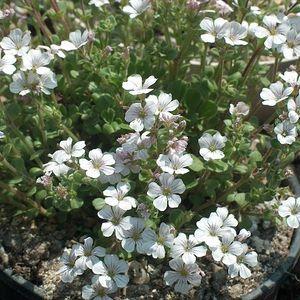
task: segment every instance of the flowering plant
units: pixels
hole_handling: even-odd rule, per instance
[[[199,268],[198,261],[206,255],[226,268],[230,277],[248,278],[257,262],[257,253],[247,246],[246,240],[250,236],[251,216],[256,214],[257,205],[273,199],[286,198],[280,204],[278,200],[273,207],[264,209],[261,218],[279,222],[282,216],[293,229],[300,226],[300,204],[281,183],[288,175],[287,167],[293,160],[300,147],[297,140],[300,109],[300,94],[299,59],[295,66],[279,71],[281,60],[300,58],[300,8],[296,1],[285,4],[280,12],[275,5],[262,4],[260,8],[244,0],[229,1],[230,5],[222,1],[184,1],[134,0],[124,1],[92,0],[87,4],[74,1],[37,1],[25,0],[3,8],[0,21],[4,24],[0,46],[0,68],[2,85],[1,108],[1,201],[13,205],[19,213],[52,217],[58,214],[66,217],[71,210],[97,216],[100,230],[85,239],[64,252],[60,271],[62,280],[68,282],[88,271],[92,272],[91,283],[82,288],[83,299],[110,299],[108,295],[129,284],[128,261],[149,255],[159,263],[164,259],[169,259],[169,268],[164,275],[165,283],[184,295],[199,285],[205,272]],[[262,64],[263,58],[275,61],[271,64]]]

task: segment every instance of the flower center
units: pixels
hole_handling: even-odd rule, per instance
[[[168,196],[172,194],[172,192],[170,188],[166,187],[163,189],[163,194],[164,196]]]
[[[184,277],[187,277],[189,273],[188,272],[186,269],[182,268],[179,272],[180,275]]]

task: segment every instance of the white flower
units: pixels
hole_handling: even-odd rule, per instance
[[[156,161],[158,166],[165,172],[169,173],[170,174],[185,174],[189,172],[189,171],[186,167],[190,166],[193,162],[193,161],[192,157],[188,154],[179,154],[179,155],[174,153],[174,154],[165,155],[161,154]]]
[[[134,252],[135,248],[138,253],[145,253],[145,239],[143,238],[143,234],[145,227],[145,222],[143,219],[139,218],[132,217],[130,218],[130,222],[131,228],[128,230],[124,230],[123,234],[123,238],[121,244],[124,249],[129,253]]]
[[[86,170],[86,176],[93,178],[98,178],[102,173],[106,175],[112,175],[114,172],[114,168],[111,166],[114,165],[115,161],[112,155],[107,153],[102,153],[101,149],[97,148],[90,151],[88,156],[92,160],[88,161],[87,159],[81,159],[79,160],[80,166],[81,169]]]
[[[238,241],[234,241],[235,235],[229,232],[224,234],[221,238],[221,243],[217,245],[213,246],[210,247],[214,260],[218,262],[221,261],[226,265],[228,266],[237,262],[237,256],[241,255],[243,251],[242,244]]]
[[[145,251],[154,258],[160,258],[160,259],[165,257],[166,253],[165,247],[171,248],[173,244],[174,238],[174,234],[171,232],[174,232],[174,228],[162,222],[160,225],[158,234],[155,233],[152,229],[148,228],[143,232],[144,246]]]
[[[39,74],[43,74],[51,70],[48,68],[44,66],[46,66],[50,63],[51,59],[51,55],[47,52],[42,52],[41,50],[37,49],[32,49],[22,56],[22,66],[21,70],[24,71],[29,70],[33,70],[37,72]]]
[[[58,272],[60,275],[63,282],[68,283],[72,282],[76,276],[83,274],[84,270],[78,268],[75,264],[77,257],[75,251],[75,247],[71,248],[73,249],[66,249],[62,255],[60,259],[61,263],[63,264],[61,268],[60,268]]]
[[[259,26],[257,27],[255,31],[255,35],[259,38],[266,38],[264,44],[267,49],[271,49],[273,46],[273,44],[278,45],[283,44],[286,40],[286,35],[289,30],[289,26],[285,25],[287,24],[283,24],[277,25],[281,22],[280,21],[275,15],[272,15],[268,16],[264,16],[263,21],[264,25],[265,24],[266,28]]]
[[[130,123],[130,127],[136,131],[136,132],[140,132],[144,129],[148,130],[152,128],[155,122],[155,114],[154,116],[156,109],[155,104],[152,100],[147,98],[145,101],[146,103],[143,107],[141,103],[135,103],[130,106],[125,115],[125,118],[126,122]]]
[[[56,54],[59,58],[65,58],[66,56],[64,52],[62,50],[61,46],[53,44],[51,44],[50,47],[42,45],[41,45],[36,48],[46,50],[51,57],[52,60]]]
[[[289,197],[287,200],[281,202],[282,204],[278,207],[278,212],[281,217],[287,218],[286,220],[288,225],[292,228],[298,228],[300,223],[300,198]]]
[[[97,263],[99,261],[99,257],[104,257],[106,252],[106,250],[102,247],[98,246],[94,248],[93,247],[93,239],[90,237],[84,239],[84,244],[77,244],[75,248],[75,253],[78,258],[75,263],[75,266],[79,268],[84,270],[87,268],[92,269],[93,265]]]
[[[0,131],[0,139],[3,139],[5,136],[4,132]]]
[[[199,242],[195,237],[194,235],[189,235],[188,239],[187,236],[183,233],[179,233],[179,235],[174,239],[174,243],[171,249],[171,257],[176,258],[182,258],[183,262],[187,264],[191,264],[196,262],[196,257],[202,257],[206,255],[207,248],[203,246],[199,246]]]
[[[243,40],[247,35],[247,29],[237,22],[233,21],[226,26],[226,33],[224,37],[226,43],[232,46],[239,45],[246,45],[249,43]]]
[[[174,286],[175,291],[180,293],[187,294],[190,289],[194,286],[199,286],[202,278],[200,274],[200,269],[196,263],[189,264],[185,264],[181,258],[172,259],[169,263],[169,266],[175,271],[166,271],[164,275],[164,279],[167,285],[172,286],[175,282],[175,288]]]
[[[126,216],[128,217],[123,217],[125,211],[117,207],[114,207],[106,206],[98,212],[98,217],[101,219],[107,220],[107,222],[102,223],[101,228],[102,232],[105,237],[110,237],[115,232],[117,239],[122,240],[123,238],[123,234],[124,230],[128,230],[131,228],[130,219],[132,217]]]
[[[222,225],[224,228],[228,228],[230,230],[229,228],[231,227],[235,227],[238,225],[238,221],[237,220],[234,216],[233,214],[229,214],[228,209],[225,207],[218,207],[216,210],[216,212],[212,212],[211,215],[214,215],[220,217],[223,223]]]
[[[49,89],[53,89],[57,86],[57,82],[55,76],[55,74],[51,71],[47,71],[41,75],[39,75],[31,71],[29,73],[25,73],[21,71],[16,72],[12,77],[13,81],[9,87],[11,92],[23,96],[31,92],[38,93],[43,93],[49,96],[50,92]]]
[[[27,74],[21,71],[16,72],[12,77],[13,81],[10,85],[10,90],[12,93],[19,94],[22,96],[24,96],[34,90],[39,82],[39,78],[38,75],[33,73],[34,72],[30,72]]]
[[[14,64],[16,61],[16,59],[14,55],[8,54],[3,55],[3,58],[2,55],[2,51],[0,48],[0,74],[1,72],[8,75],[12,75],[15,72],[16,68],[14,65]]]
[[[62,41],[60,47],[62,49],[66,51],[69,51],[76,50],[87,44],[88,42],[89,33],[88,30],[85,30],[82,34],[80,30],[76,30],[76,31],[70,33],[69,36],[69,41]]]
[[[52,154],[48,155],[53,159],[51,161],[43,165],[44,171],[45,173],[49,175],[52,173],[54,173],[57,177],[67,174],[70,169],[70,167],[69,167],[65,164],[66,160],[62,157],[58,151],[57,151]]]
[[[117,287],[109,280],[106,280],[105,284],[103,285],[100,283],[98,274],[92,277],[92,284],[83,286],[82,291],[82,298],[86,300],[113,300],[112,298],[108,296],[108,295],[113,293],[117,291]]]
[[[200,25],[201,29],[205,30],[207,33],[201,35],[201,39],[206,43],[215,43],[216,39],[221,39],[225,36],[226,32],[226,24],[229,22],[222,18],[218,18],[214,20],[210,18],[206,17],[201,21]]]
[[[109,0],[90,0],[88,4],[90,5],[94,5],[98,8],[99,8],[104,5],[107,4],[109,4]]]
[[[177,194],[182,194],[185,190],[185,185],[181,179],[176,179],[173,175],[166,173],[162,173],[159,177],[160,185],[154,182],[150,182],[148,190],[147,195],[154,199],[153,204],[158,210],[162,211],[166,210],[168,204],[170,208],[174,208],[178,207],[181,202],[181,197]]]
[[[291,123],[294,124],[298,122],[300,115],[300,94],[296,97],[295,101],[294,99],[289,99],[288,102],[287,106],[288,110],[288,116]]]
[[[289,145],[296,141],[297,134],[297,130],[295,125],[286,120],[281,123],[280,123],[274,128],[274,132],[277,134],[277,138],[280,143],[283,144],[289,144]]]
[[[239,233],[236,238],[237,240],[241,242],[247,239],[247,238],[251,236],[251,232],[245,229],[241,229]]]
[[[212,135],[208,133],[204,133],[200,139],[198,141],[200,148],[199,154],[200,152],[200,154],[206,161],[218,159],[221,159],[225,157],[224,153],[221,151],[225,146],[227,139],[224,135],[223,137],[219,132],[216,132],[212,137]]]
[[[247,116],[249,113],[249,107],[246,103],[242,102],[238,102],[236,106],[235,106],[232,104],[230,104],[230,107],[229,111],[231,115],[242,116]]]
[[[86,145],[84,141],[82,141],[76,142],[72,147],[72,141],[73,141],[71,137],[70,137],[66,140],[64,140],[59,143],[59,145],[62,150],[55,151],[62,157],[62,160],[67,161],[71,159],[73,157],[77,158],[82,156],[85,152],[84,148]]]
[[[111,281],[113,285],[118,287],[120,288],[124,288],[128,283],[129,279],[127,275],[123,274],[127,272],[128,270],[128,265],[126,261],[122,260],[121,260],[115,255],[106,255],[104,258],[104,262],[100,261],[96,264],[93,266],[92,270],[94,274],[96,274],[100,275],[98,280],[104,287],[107,283],[107,281]]]
[[[274,106],[278,103],[288,98],[289,95],[293,92],[293,88],[291,87],[284,88],[283,83],[279,81],[275,82],[277,83],[272,83],[269,88],[263,88],[259,96],[263,99],[262,104],[265,105],[270,106]]]
[[[12,55],[22,56],[28,51],[30,47],[29,46],[31,39],[30,33],[29,31],[23,32],[19,29],[18,28],[11,31],[8,37],[4,37],[0,43],[1,48],[5,51],[5,53]]]
[[[143,81],[141,75],[137,74],[128,77],[127,82],[123,82],[122,87],[126,90],[132,95],[139,95],[146,94],[150,93],[153,89],[149,88],[151,86],[157,81],[157,80],[158,79],[153,76],[148,77],[143,84]]]
[[[300,55],[300,32],[299,34],[296,30],[292,29],[286,35],[286,42],[279,47],[279,51],[283,53],[283,56],[287,59],[291,59],[295,57],[299,57]]]
[[[255,6],[250,6],[250,12],[255,15],[260,15],[261,13],[261,11],[259,7]]]
[[[280,77],[293,88],[297,88],[295,87],[300,86],[300,77],[296,71],[285,71],[284,74],[279,74]]]
[[[253,251],[249,252],[248,251],[248,247],[246,244],[242,244],[242,248],[243,250],[242,254],[237,257],[237,262],[233,264],[228,267],[228,274],[229,274],[231,278],[233,278],[239,275],[244,279],[248,278],[251,276],[251,272],[247,265],[252,267],[256,266],[258,262],[257,259],[257,253]]]
[[[127,5],[123,7],[123,12],[129,15],[131,17],[129,18],[134,18],[146,11],[147,9],[151,7],[151,3],[150,0],[129,0],[130,5]]]
[[[155,104],[156,108],[156,110],[155,114],[158,115],[163,114],[161,113],[171,112],[177,109],[179,105],[179,101],[177,100],[172,100],[172,96],[171,94],[167,94],[163,92],[161,92],[159,96],[150,95],[147,99],[151,99]]]
[[[218,246],[220,243],[219,237],[222,237],[228,230],[227,228],[223,229],[223,222],[221,218],[216,214],[212,214],[207,218],[203,218],[199,220],[196,224],[198,228],[195,232],[195,236],[199,241],[200,242],[205,242],[209,247]]]
[[[129,183],[119,182],[116,187],[110,186],[105,190],[103,192],[104,196],[106,196],[105,201],[105,203],[113,207],[118,207],[124,211],[129,210],[134,207],[136,207],[136,201],[133,197],[127,196],[126,195],[130,190],[130,185]]]

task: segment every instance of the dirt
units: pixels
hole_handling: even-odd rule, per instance
[[[24,216],[13,217],[4,207],[0,207],[0,268],[11,268],[14,273],[22,276],[44,290],[46,295],[46,299],[81,299],[81,287],[89,282],[90,274],[76,278],[74,282],[70,284],[62,283],[57,272],[59,268],[59,258],[65,247],[71,247],[80,237],[73,222],[66,222],[64,226],[56,222],[52,222],[47,219],[40,219],[35,222]],[[211,257],[207,257],[201,260],[199,265],[206,274],[198,290],[193,289],[188,296],[181,296],[173,292],[172,288],[166,287],[163,281],[163,273],[168,269],[166,260],[163,265],[155,266],[153,260],[147,258],[141,263],[133,263],[130,267],[130,275],[131,281],[126,290],[122,290],[113,298],[134,300],[149,299],[195,299],[199,292],[200,297],[196,299],[236,299],[253,289],[274,272],[287,255],[292,236],[292,232],[288,227],[282,226],[276,229],[268,223],[261,224],[259,222],[257,227],[249,241],[250,246],[258,252],[259,265],[253,269],[252,277],[246,280],[239,279],[229,279],[224,268],[214,263]]]

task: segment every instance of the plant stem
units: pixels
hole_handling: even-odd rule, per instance
[[[36,208],[42,216],[43,215],[47,215],[47,210],[38,203],[28,198],[26,194],[20,191],[16,188],[9,185],[1,181],[0,180],[0,185],[1,189],[8,190],[6,191],[10,192],[15,195],[18,199],[32,207]]]
[[[202,74],[205,70],[206,61],[206,57],[208,48],[208,46],[206,42],[204,46],[204,51],[202,57],[201,55],[201,60],[200,73],[202,76]]]

